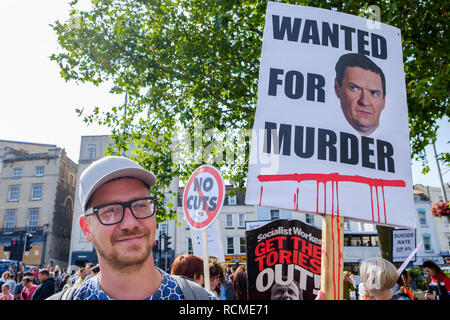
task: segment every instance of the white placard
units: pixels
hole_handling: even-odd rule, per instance
[[[316,214],[334,214],[355,220],[384,225],[414,228],[416,224],[414,210],[405,80],[403,67],[400,29],[380,23],[379,28],[372,28],[367,19],[330,10],[280,3],[268,2],[261,57],[257,105],[251,143],[246,204],[257,205]]]
[[[221,234],[221,232],[218,219],[211,224],[207,229],[208,247],[208,255],[217,257],[220,262],[224,262],[225,261],[223,244]],[[192,242],[194,255],[201,257],[203,256],[203,251],[202,230],[190,229],[191,236]]]
[[[413,251],[416,245],[416,234],[415,230],[394,229],[392,232],[392,256],[393,262],[404,262]]]

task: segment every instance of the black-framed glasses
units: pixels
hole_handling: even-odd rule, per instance
[[[86,216],[90,215],[95,214],[99,220],[101,224],[106,225],[113,225],[119,223],[123,220],[125,213],[125,209],[129,208],[134,218],[139,219],[143,219],[148,218],[154,215],[156,210],[157,197],[146,197],[124,202],[116,202],[95,206],[86,212]]]

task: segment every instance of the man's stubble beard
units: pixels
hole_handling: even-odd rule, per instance
[[[111,268],[116,270],[122,273],[129,272],[133,272],[139,270],[142,266],[150,257],[152,250],[152,242],[148,240],[150,233],[148,230],[136,230],[131,231],[126,231],[121,233],[117,235],[112,236],[110,242],[111,248],[111,252],[105,252],[101,246],[96,239],[93,239],[93,245],[97,252],[98,256],[102,258]],[[131,259],[127,257],[122,256],[115,247],[115,243],[118,239],[129,236],[133,236],[134,235],[143,235],[148,242],[143,244],[138,244],[127,247],[127,252],[137,250],[143,245],[146,247],[143,253]]]

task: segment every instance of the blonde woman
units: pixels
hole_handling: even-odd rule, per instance
[[[363,261],[360,266],[360,270],[361,280],[363,283],[366,291],[366,295],[371,297],[371,300],[409,300],[408,298],[394,294],[391,289],[397,281],[398,277],[396,267],[390,262],[382,258],[374,258]]]

